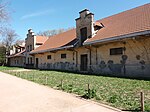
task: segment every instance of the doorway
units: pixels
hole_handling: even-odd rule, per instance
[[[38,66],[39,62],[38,58],[36,58],[36,67],[38,70]]]
[[[80,70],[83,71],[87,71],[88,65],[88,61],[87,54],[81,55],[81,56],[80,60],[81,58],[81,63]]]

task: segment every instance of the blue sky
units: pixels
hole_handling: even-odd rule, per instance
[[[12,13],[11,14],[11,22],[10,20],[11,25],[10,27],[14,29],[19,36],[23,39],[26,37],[27,29],[32,28],[35,33],[41,31],[56,29],[62,28],[75,27],[75,19],[80,16],[78,12],[86,8],[90,10],[91,12],[95,14],[95,20],[98,20],[105,17],[133,8],[150,2],[149,0],[10,0],[10,4],[9,7]]]

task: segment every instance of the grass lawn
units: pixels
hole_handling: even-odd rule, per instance
[[[54,71],[37,71],[39,70],[24,71],[18,72],[14,71],[10,71],[16,69],[20,69],[22,68],[18,68],[10,67],[11,68],[5,67],[0,67],[0,71],[6,72],[11,74],[28,80],[33,81],[37,83],[46,85],[56,89],[61,89],[67,92],[73,93],[77,94],[81,96],[88,96],[92,98],[92,100],[106,104],[116,107],[120,109],[131,110],[140,110],[140,92],[143,91],[145,95],[145,110],[149,110],[150,112],[150,81],[138,80],[120,78],[116,78],[100,76],[88,75],[83,75],[79,74],[62,72]],[[88,94],[87,95],[88,83],[90,89]]]
[[[23,68],[16,67],[12,67],[0,66],[0,71],[12,70],[16,70],[21,69]]]

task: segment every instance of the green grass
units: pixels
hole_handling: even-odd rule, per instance
[[[0,66],[0,71],[10,70],[14,70],[21,69],[23,68],[16,67],[12,67]]]
[[[92,100],[110,105],[114,107],[116,107],[120,109],[133,110],[140,110],[140,91],[143,91],[145,95],[145,110],[150,110],[150,81],[138,80],[128,79],[118,78],[99,76],[89,75],[85,75],[70,73],[54,71],[40,71],[36,70],[20,72],[15,72],[9,71],[13,69],[11,68],[1,68],[0,66],[0,70],[25,79],[36,82],[37,83],[49,86],[56,89],[60,89],[65,91],[68,92],[77,94],[81,96],[88,96],[87,92],[88,84],[90,84],[90,93]],[[47,82],[46,83],[46,78],[48,78]]]

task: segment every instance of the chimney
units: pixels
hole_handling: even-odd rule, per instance
[[[33,32],[32,29],[29,29],[28,32],[29,33]]]
[[[89,38],[93,37],[94,33],[94,14],[92,13],[90,13],[90,11],[86,9],[83,10],[79,12],[80,16],[80,17],[76,19],[76,34],[79,41],[79,46],[81,46],[86,39]]]
[[[28,32],[27,37],[29,36],[32,37],[30,36],[34,37],[34,33],[31,28],[30,30],[29,28]]]

